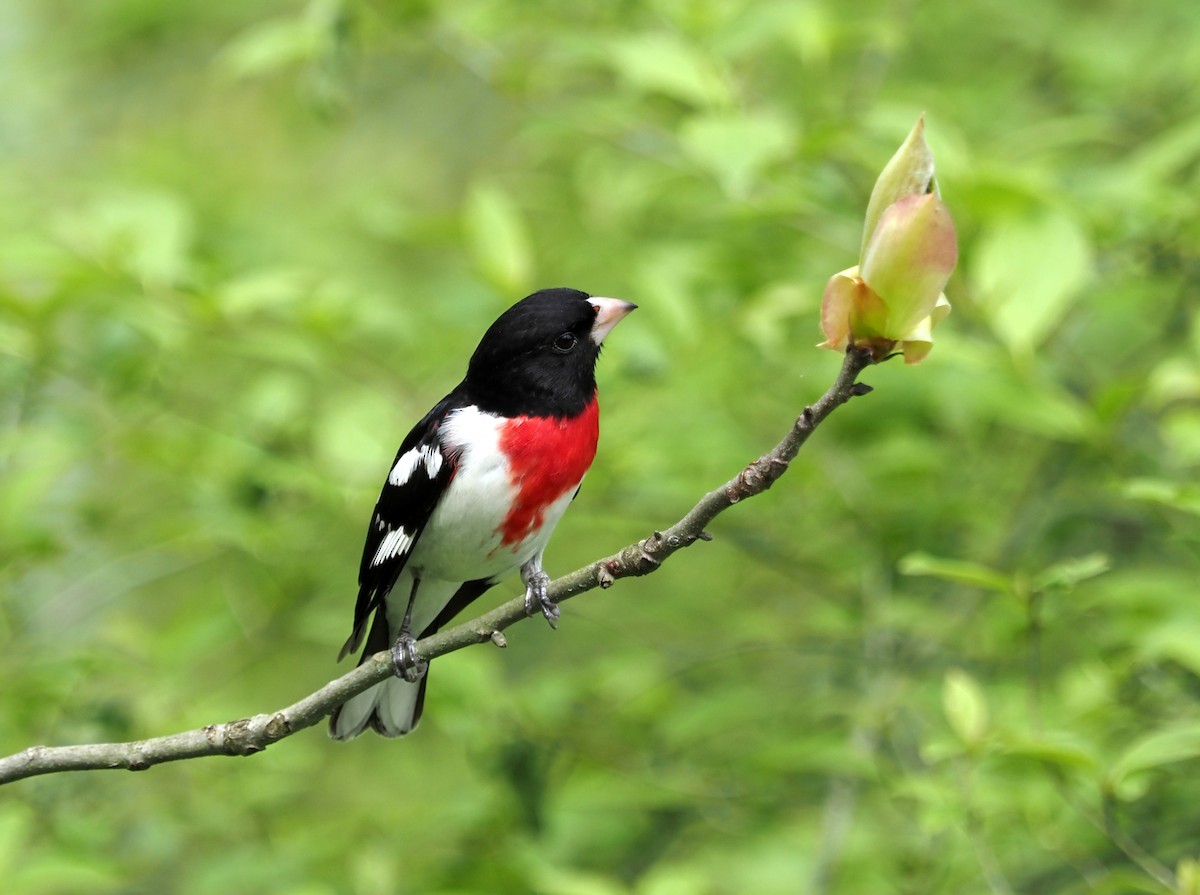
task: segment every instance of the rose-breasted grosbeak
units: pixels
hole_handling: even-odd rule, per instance
[[[466,377],[413,428],[400,446],[371,518],[361,563],[352,634],[342,648],[339,659],[366,643],[362,659],[391,646],[397,675],[348,700],[330,716],[330,733],[335,739],[351,739],[369,726],[389,737],[412,731],[421,716],[427,678],[413,651],[416,637],[429,636],[497,582],[519,569],[526,588],[526,609],[531,615],[540,609],[553,627],[559,610],[547,597],[548,576],[542,569],[542,555],[551,534],[592,463],[598,439],[598,411],[594,369],[605,335],[637,305],[563,288],[540,290],[512,306],[491,325],[470,360]]]

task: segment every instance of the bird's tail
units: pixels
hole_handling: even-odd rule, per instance
[[[331,714],[329,724],[330,736],[338,740],[348,740],[359,735],[369,726],[384,736],[393,737],[403,736],[413,730],[420,719],[423,707],[428,673],[419,681],[413,684],[397,677],[390,678],[349,699]],[[376,615],[359,664],[375,653],[388,648],[390,643],[386,613],[381,609]]]
[[[369,726],[382,735],[390,737],[403,736],[415,728],[421,716],[426,688],[426,676],[416,683],[410,683],[400,678],[390,678],[353,697],[331,714],[329,726],[330,735],[336,740],[347,740],[357,736]]]

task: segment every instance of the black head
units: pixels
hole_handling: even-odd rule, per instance
[[[527,414],[570,416],[582,410],[595,394],[594,368],[605,335],[637,305],[616,299],[592,297],[583,292],[563,287],[538,291],[509,308],[488,329],[472,357],[464,384],[472,400],[483,410],[508,416]]]

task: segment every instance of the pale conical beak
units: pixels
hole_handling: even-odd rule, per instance
[[[593,297],[587,299],[597,310],[597,316],[591,331],[591,339],[596,345],[600,345],[609,332],[626,316],[638,307],[636,304],[620,299],[608,297]]]

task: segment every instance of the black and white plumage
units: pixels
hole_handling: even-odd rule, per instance
[[[427,678],[423,668],[412,669],[411,644],[418,638],[431,635],[494,584],[520,569],[530,612],[541,610],[554,625],[558,608],[546,598],[541,558],[552,531],[573,498],[594,456],[599,433],[594,369],[604,337],[636,305],[563,288],[538,291],[509,308],[488,330],[470,360],[466,377],[415,426],[401,444],[380,493],[364,544],[352,632],[338,659],[364,645],[363,658],[391,647],[399,675],[350,699],[330,716],[330,733],[337,739],[351,739],[369,726],[388,737],[411,731],[421,717]]]

